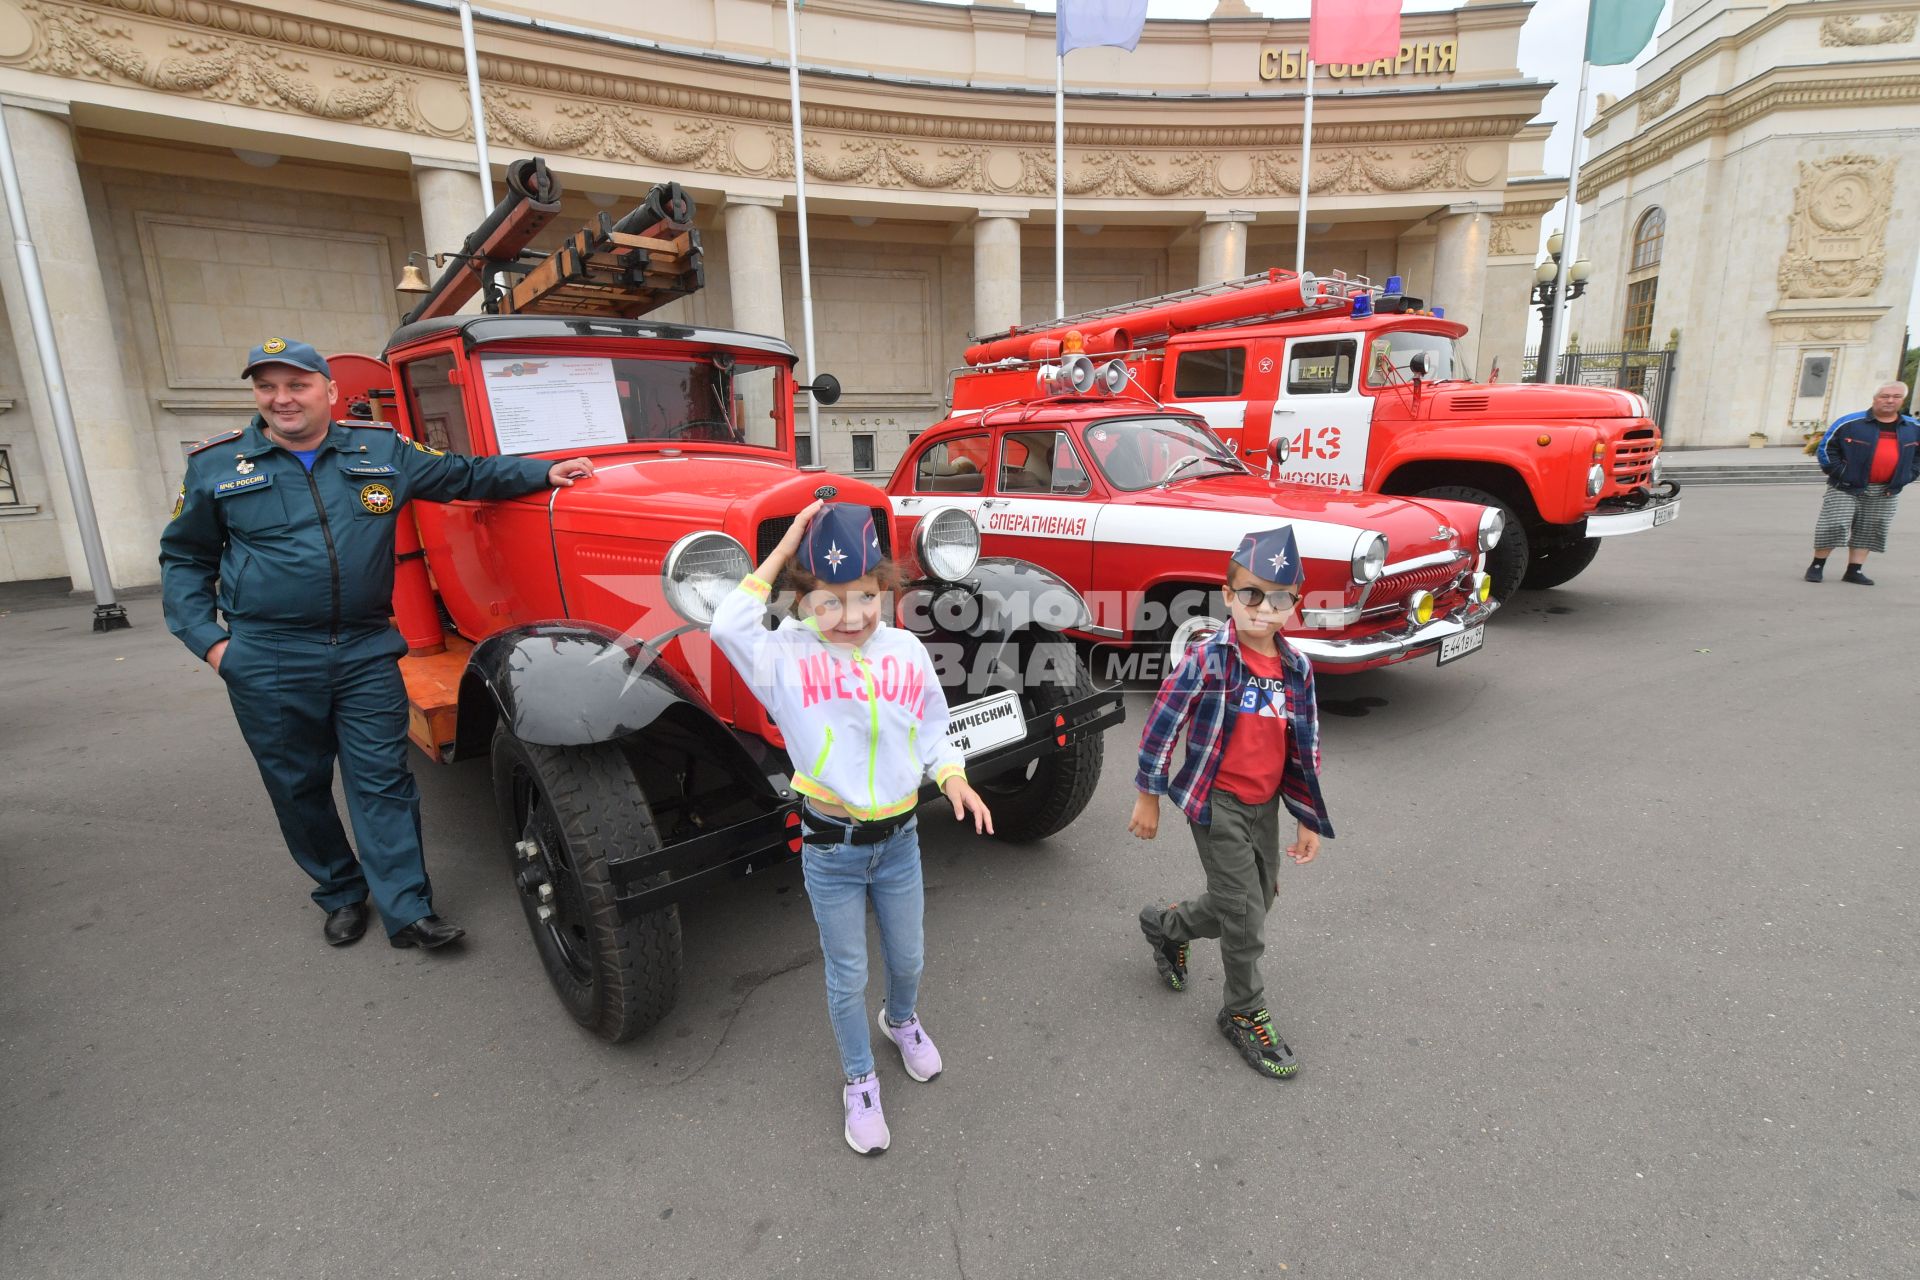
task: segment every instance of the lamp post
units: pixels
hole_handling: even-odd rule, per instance
[[[1557,308],[1561,255],[1564,244],[1564,233],[1556,231],[1548,239],[1549,260],[1541,263],[1536,270],[1532,290],[1532,303],[1539,309],[1542,324],[1540,345],[1533,381],[1539,383],[1553,382],[1557,358],[1554,328]],[[1578,258],[1567,271],[1567,302],[1583,296],[1591,271],[1591,262]]]

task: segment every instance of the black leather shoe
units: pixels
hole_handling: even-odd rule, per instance
[[[464,937],[465,930],[442,920],[438,916],[431,914],[409,924],[390,936],[390,945],[400,949],[416,947],[430,950],[439,949]]]
[[[338,908],[328,913],[323,928],[323,934],[328,944],[336,947],[349,945],[360,940],[366,931],[369,919],[367,902],[363,901]]]

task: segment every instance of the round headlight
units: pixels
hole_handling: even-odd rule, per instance
[[[1480,521],[1478,533],[1478,546],[1484,552],[1496,547],[1504,534],[1505,515],[1499,508],[1484,508]]]
[[[752,572],[753,565],[742,545],[730,536],[713,530],[683,536],[669,551],[662,570],[664,594],[673,610],[691,623],[704,626],[710,623],[719,602],[744,578]]]
[[[1656,454],[1652,461],[1650,471],[1650,483],[1656,485],[1663,483],[1664,473],[1664,455]]]
[[[1435,609],[1435,598],[1431,592],[1423,590],[1414,592],[1408,602],[1407,616],[1410,622],[1419,625],[1425,625],[1433,620]]]
[[[1602,465],[1597,462],[1590,466],[1587,478],[1587,491],[1589,496],[1597,496],[1603,488],[1605,479],[1605,471]]]
[[[1484,603],[1491,598],[1492,579],[1489,574],[1482,572],[1476,572],[1471,576],[1469,590],[1470,598],[1477,603]]]
[[[978,528],[971,514],[957,507],[948,507],[930,513],[919,522],[914,531],[914,549],[917,560],[930,576],[945,582],[957,581],[970,572],[978,561],[981,542]]]
[[[1388,544],[1384,535],[1377,533],[1362,533],[1356,541],[1351,556],[1350,563],[1353,580],[1360,583],[1369,583],[1378,579],[1384,567],[1388,551]]]

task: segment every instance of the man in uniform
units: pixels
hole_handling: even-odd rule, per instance
[[[590,461],[448,456],[404,439],[384,423],[331,421],[338,390],[325,359],[307,343],[273,337],[251,351],[242,377],[252,381],[258,412],[248,428],[204,441],[189,457],[184,486],[161,540],[163,607],[170,630],[225,681],[240,729],[256,760],[292,856],[318,885],[312,896],[326,914],[324,937],[335,946],[356,942],[367,929],[369,892],[395,947],[439,948],[465,932],[434,914],[421,843],[418,788],[407,763],[408,700],[397,662],[407,644],[389,622],[394,570],[394,520],[407,500],[510,498],[593,474]],[[336,756],[359,851],[350,848],[331,795]]]

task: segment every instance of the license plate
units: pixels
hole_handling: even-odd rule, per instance
[[[1484,645],[1485,625],[1481,624],[1473,627],[1459,634],[1443,638],[1438,657],[1438,665],[1444,665],[1477,651]]]
[[[1022,740],[1025,736],[1026,728],[1018,693],[1010,691],[951,708],[949,718],[949,743],[967,757]]]
[[[1677,502],[1656,510],[1653,519],[1653,526],[1657,527],[1673,520],[1677,516],[1678,508]]]

